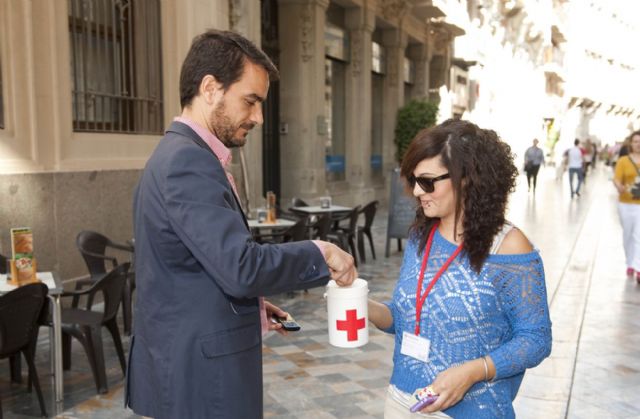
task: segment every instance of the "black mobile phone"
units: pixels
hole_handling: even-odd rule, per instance
[[[282,324],[284,330],[289,331],[299,331],[301,328],[299,324],[289,315],[287,318],[282,318],[275,316],[273,317],[275,321],[281,324]]]

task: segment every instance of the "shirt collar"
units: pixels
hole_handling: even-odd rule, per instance
[[[218,158],[225,169],[231,162],[232,158],[231,150],[226,147],[214,134],[192,119],[180,116],[176,116],[173,121],[183,123],[188,126],[200,136],[202,140],[206,143]]]

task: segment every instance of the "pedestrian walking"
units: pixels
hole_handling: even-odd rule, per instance
[[[593,155],[593,147],[591,142],[588,138],[584,143],[582,150],[583,156],[583,182],[586,182],[586,178],[589,171],[592,165]]]
[[[524,166],[525,172],[527,177],[528,191],[531,191],[531,185],[533,182],[533,191],[535,192],[536,187],[537,183],[537,178],[539,170],[541,165],[545,163],[544,156],[542,149],[538,147],[539,140],[535,139],[533,141],[533,145],[526,150],[524,158],[525,165]]]
[[[569,174],[569,181],[571,192],[571,199],[575,195],[580,196],[580,188],[584,179],[583,170],[583,166],[584,160],[581,148],[579,147],[580,141],[579,139],[575,139],[574,146],[566,151]],[[577,175],[577,186],[574,190],[574,179]]]
[[[627,277],[633,278],[634,274],[637,282],[640,283],[640,130],[634,132],[630,137],[629,150],[629,154],[618,159],[615,168],[613,182],[619,194],[618,203],[618,210],[623,232],[623,243],[625,254],[627,269]]]

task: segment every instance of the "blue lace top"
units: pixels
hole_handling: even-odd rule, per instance
[[[392,301],[386,303],[393,315],[393,325],[385,331],[395,334],[394,367],[390,382],[400,390],[411,394],[418,388],[428,385],[445,369],[488,354],[496,366],[496,376],[491,382],[479,382],[472,386],[460,402],[443,411],[454,418],[515,418],[512,402],[517,393],[526,368],[534,367],[550,354],[552,339],[543,265],[537,250],[527,254],[507,255],[490,254],[479,275],[473,270],[464,252],[454,260],[432,289],[422,309],[420,334],[431,341],[429,362],[425,363],[400,353],[403,331],[415,333],[416,288],[424,251],[417,254],[418,240],[414,237],[409,239]],[[424,278],[423,291],[438,270],[457,247],[445,239],[436,231]]]

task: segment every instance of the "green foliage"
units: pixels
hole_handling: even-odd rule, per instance
[[[397,147],[396,154],[397,162],[401,161],[408,146],[418,132],[423,129],[435,125],[438,111],[438,105],[432,102],[425,100],[413,100],[398,110],[394,141]]]

